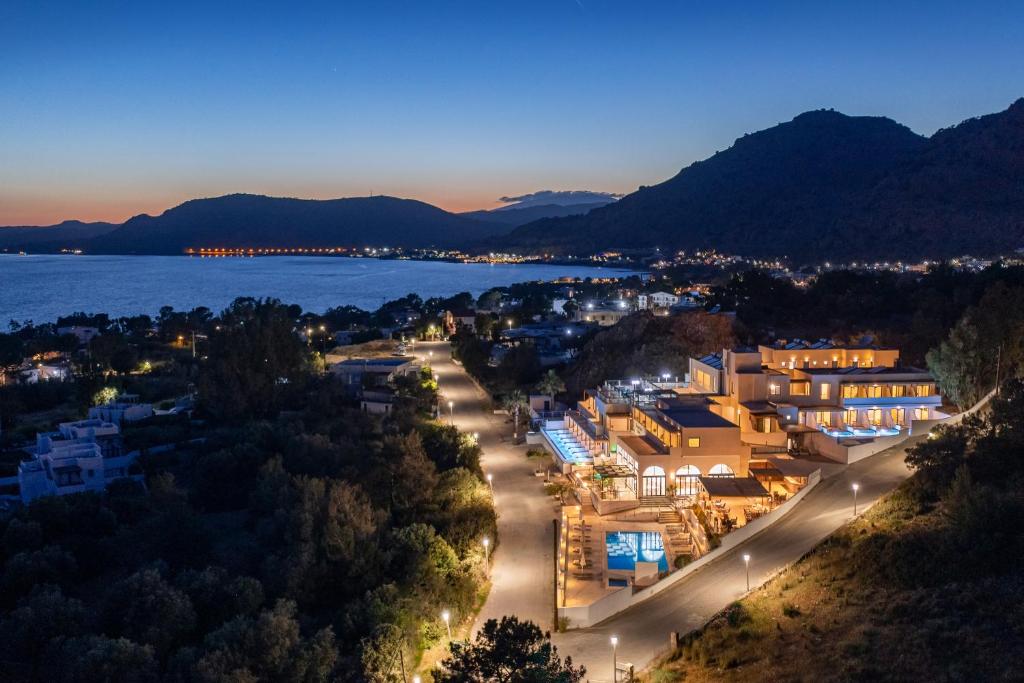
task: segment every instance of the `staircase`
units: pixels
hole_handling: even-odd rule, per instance
[[[658,522],[662,524],[678,524],[682,522],[681,517],[678,512],[673,508],[667,510],[662,508],[659,513]]]
[[[671,508],[671,502],[667,496],[644,496],[640,498],[640,508],[644,509],[661,508]]]

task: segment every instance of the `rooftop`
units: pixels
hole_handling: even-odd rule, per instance
[[[654,455],[665,454],[665,451],[659,448],[649,440],[637,435],[629,434],[618,437],[621,443],[629,450],[638,456]]]
[[[369,359],[349,359],[336,364],[342,367],[381,367],[396,368],[413,362],[411,358],[371,358]]]
[[[872,366],[870,367],[818,368],[797,368],[799,372],[815,375],[874,376],[885,375],[904,375],[909,374],[930,375],[927,370],[911,366],[901,366],[897,367],[887,366]]]

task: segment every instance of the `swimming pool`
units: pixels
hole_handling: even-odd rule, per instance
[[[570,430],[564,428],[554,429],[542,428],[542,432],[555,447],[560,458],[566,462],[579,465],[593,463],[593,456],[575,437]]]
[[[660,572],[668,571],[668,563],[664,548],[661,532],[637,531],[624,531],[620,532],[606,532],[606,539],[608,570],[620,570],[633,571],[637,562],[656,562]]]

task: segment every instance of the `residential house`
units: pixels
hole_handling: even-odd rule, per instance
[[[57,431],[38,434],[36,445],[30,452],[32,459],[20,463],[17,477],[21,501],[27,504],[43,496],[103,491],[108,483],[117,479],[128,477],[141,480],[141,473],[132,474],[131,469],[137,453],[124,454],[119,427],[115,424],[95,419],[60,424]]]
[[[668,308],[676,304],[680,301],[680,297],[673,293],[661,291],[650,293],[642,293],[637,296],[637,305],[640,310],[651,310]]]
[[[330,371],[339,378],[349,394],[353,396],[362,397],[364,390],[387,388],[395,377],[413,374],[419,372],[419,365],[408,357],[387,357],[383,358],[358,358],[348,359],[330,366]]]
[[[89,419],[100,420],[118,425],[135,422],[151,417],[154,413],[152,404],[140,402],[138,395],[122,393],[112,401],[102,405],[91,407],[88,412]]]

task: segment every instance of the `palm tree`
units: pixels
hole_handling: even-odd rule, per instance
[[[553,399],[556,394],[565,391],[566,387],[565,383],[553,369],[549,369],[547,373],[542,378],[536,387],[537,391],[541,394],[549,396]]]
[[[527,407],[527,401],[521,390],[516,389],[505,396],[503,403],[504,407],[513,418],[513,439],[517,441],[518,435],[518,425],[521,412]]]

